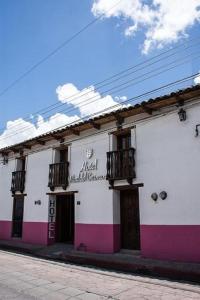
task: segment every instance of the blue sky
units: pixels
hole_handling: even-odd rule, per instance
[[[7,126],[7,130],[3,134],[3,138],[8,135],[7,143],[19,141],[9,137],[9,124],[20,128],[23,118],[32,115],[33,119],[29,122],[37,121],[38,116],[32,113],[59,101],[64,102],[56,91],[57,87],[61,87],[69,83],[75,86],[79,90],[86,88],[130,66],[140,62],[178,45],[183,43],[187,46],[191,45],[190,39],[199,37],[200,29],[199,18],[191,15],[192,23],[188,20],[188,26],[183,25],[183,32],[179,31],[179,36],[171,41],[167,40],[156,42],[146,54],[142,53],[145,39],[145,35],[152,24],[138,22],[133,14],[126,18],[123,10],[125,6],[137,1],[151,5],[152,1],[121,0],[120,9],[111,15],[107,14],[104,0],[96,0],[96,15],[93,6],[95,1],[89,0],[82,1],[78,0],[47,0],[43,1],[37,0],[8,0],[1,0],[0,5],[0,64],[1,68],[0,77],[0,92],[6,88],[12,82],[41,59],[88,23],[95,19],[99,15],[105,16],[90,27],[65,47],[19,82],[0,97],[1,104],[0,117],[0,128]],[[129,98],[167,83],[200,71],[200,57],[191,59],[188,63],[137,85],[133,86],[118,93],[109,95],[115,100],[115,96],[125,96]],[[199,44],[186,52],[182,52],[169,60],[179,59],[183,56],[194,52],[193,58],[197,56],[200,49]],[[75,110],[67,113],[71,116],[81,116],[78,104],[66,102],[63,108],[74,108]],[[125,30],[137,22],[137,30],[132,35],[124,34]],[[28,135],[16,137],[20,139],[28,138],[35,134],[32,128]],[[147,72],[168,62],[164,60],[150,69],[146,69]],[[142,73],[137,73],[126,79],[130,79]],[[0,145],[4,146],[5,143],[0,141]],[[52,115],[60,111],[54,110]],[[113,5],[113,0],[109,0],[110,4]],[[192,79],[187,85],[193,84]],[[105,101],[112,101],[106,97]],[[8,120],[14,122],[7,124]],[[39,133],[45,131],[44,127]],[[177,11],[177,23],[179,14]],[[183,36],[187,32],[187,37]],[[102,92],[107,89],[102,88]],[[56,127],[55,121],[53,127]]]

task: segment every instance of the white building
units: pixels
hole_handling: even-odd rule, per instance
[[[9,240],[20,240],[26,243],[48,245],[56,242],[73,243],[75,248],[79,250],[101,253],[111,253],[126,249],[140,250],[143,257],[173,260],[200,262],[200,136],[198,132],[200,120],[200,86],[195,86],[175,93],[103,115],[87,121],[70,126],[0,150],[0,239]]]

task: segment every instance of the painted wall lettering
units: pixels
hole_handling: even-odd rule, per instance
[[[78,175],[74,175],[70,176],[70,180],[69,178],[70,183],[82,182],[89,181],[105,180],[106,178],[106,176],[104,175],[97,175],[96,172],[98,169],[98,161],[96,158],[95,160],[91,162],[92,161],[85,161],[83,162],[80,170]]]
[[[49,199],[49,205],[48,222],[48,238],[51,239],[55,239],[55,224],[56,208],[56,200],[54,199]]]

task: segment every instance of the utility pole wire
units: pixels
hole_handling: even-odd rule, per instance
[[[139,98],[146,95],[146,93],[144,93],[138,97],[138,96],[130,98],[117,104],[111,106],[98,112],[91,114],[88,115],[70,123],[66,125],[59,126],[59,127],[44,133],[45,134],[47,134],[53,131],[56,131],[65,127],[68,127],[80,122],[97,115],[104,113],[109,110],[112,109],[118,108],[120,106],[118,105],[126,104],[130,102],[134,102]],[[17,130],[13,135],[13,133],[6,137],[2,137],[1,136],[0,141],[10,138],[9,137],[15,136],[16,134],[25,132],[25,131],[30,129],[29,127],[25,127],[20,131],[21,130]],[[194,78],[199,74],[197,73],[190,76],[184,78],[180,80],[175,81],[174,84],[177,83]],[[165,86],[169,86],[173,84],[169,84]],[[159,90],[159,88],[154,90],[155,91]],[[157,75],[163,72],[159,72]],[[98,99],[96,100],[92,102],[94,102],[98,100]],[[172,68],[174,68],[173,66]],[[148,77],[147,79],[149,79]],[[143,79],[142,81],[144,81]]]
[[[192,79],[196,77],[198,73],[191,75],[167,84],[159,87],[150,91],[148,91],[142,94],[140,94],[125,101],[132,101],[132,102],[144,96],[147,96],[152,94],[161,90],[165,90],[167,88],[178,84],[183,82],[187,82],[187,81]],[[92,133],[86,136],[87,137],[93,136],[100,135],[104,132],[108,131],[108,129],[104,129],[106,130],[101,130],[100,132]],[[34,153],[42,151],[41,149],[33,150],[28,152],[28,155]],[[80,140],[86,138],[84,137],[79,137],[72,141],[75,141]],[[13,156],[8,158],[8,161],[13,160],[15,159],[15,155]],[[57,145],[57,141],[56,143],[50,145],[48,148],[52,148],[52,147]],[[108,108],[103,110],[102,109],[101,113],[105,113]],[[91,117],[95,114],[90,114],[89,117]],[[13,146],[8,146],[10,147],[3,148],[5,149]],[[61,129],[64,127],[62,126],[60,129]],[[68,143],[69,143],[69,141],[65,142]],[[3,163],[3,160],[0,162]],[[65,144],[64,142],[63,144]],[[45,148],[46,150],[46,147]]]
[[[0,97],[1,97],[12,88],[16,85],[27,76],[37,68],[41,65],[48,60],[58,52],[69,44],[82,33],[85,31],[94,24],[98,22],[101,18],[101,16],[99,16],[92,21],[87,24],[77,32],[57,47],[44,57],[36,63],[29,68],[28,70],[23,73],[17,78],[13,81],[5,88],[0,92]],[[109,11],[111,10],[119,4],[122,0],[120,0],[107,11]]]
[[[173,56],[194,46],[199,45],[199,42],[177,51],[155,61],[150,63],[145,66],[141,66],[139,69],[130,72],[112,80],[112,81],[107,84],[105,83],[102,85],[99,87],[103,87],[111,84],[119,80],[132,74],[142,70],[161,61]],[[94,91],[87,91],[83,94],[81,90],[80,92],[76,93],[70,97],[67,97],[63,100],[71,99],[69,100],[74,100],[82,98],[82,97],[92,93]],[[55,109],[57,109],[66,105],[65,101],[64,103],[57,103],[53,105],[57,107],[52,108],[52,105],[45,107],[49,110],[44,111],[43,116],[48,113],[54,110]],[[100,91],[100,93],[102,95],[97,98],[101,100],[101,96],[107,93],[108,92],[112,91],[117,88],[114,85],[114,87],[104,91]],[[73,109],[67,109],[61,110],[57,113],[66,112],[64,113],[70,112],[75,110],[77,108],[71,108]],[[82,105],[89,100],[97,97],[97,96],[84,100],[76,104],[82,104],[81,107],[85,105]],[[131,81],[132,81],[145,75],[150,73],[156,70],[150,70],[149,72],[145,73],[145,74],[130,80]],[[137,66],[143,65],[143,63],[141,63],[127,69],[130,70],[136,67]],[[27,121],[30,122],[30,117],[27,117],[23,118],[23,121]],[[121,73],[116,74],[108,79],[116,77],[116,75],[120,74],[125,73],[125,71],[119,72]],[[0,128],[0,132],[4,133],[2,132],[6,129],[5,125],[4,127]],[[16,127],[20,124],[18,122],[18,125],[13,125],[9,127],[10,129]],[[117,86],[118,88],[128,82],[123,83]],[[152,60],[153,58],[144,62],[144,64],[147,62]],[[40,112],[41,111],[39,111],[35,113],[30,113],[33,115]],[[180,47],[180,45],[174,49],[170,49],[170,51]],[[162,53],[164,54],[169,52],[169,50]],[[51,115],[45,117],[46,119],[50,117],[51,117]],[[53,119],[59,117],[57,116],[53,116]],[[153,57],[155,58],[160,56],[160,55]],[[123,90],[124,89],[120,89],[119,91]],[[74,98],[73,99],[74,96],[78,96]],[[101,81],[105,82],[106,80]],[[41,123],[39,120],[39,124]],[[171,64],[171,62],[168,63]],[[177,60],[178,61],[181,59]]]

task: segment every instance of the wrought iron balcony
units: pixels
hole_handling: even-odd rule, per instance
[[[55,188],[56,187],[61,187],[66,190],[66,189],[68,185],[68,172],[69,162],[63,162],[61,163],[50,164],[49,167],[49,181],[48,185],[51,190],[53,191]]]
[[[14,171],[16,172],[12,172],[12,176],[11,189],[12,193],[14,193],[18,191],[22,193],[23,193],[25,186],[25,177],[26,171]]]
[[[107,152],[107,178],[112,186],[115,180],[121,180],[126,179],[130,185],[132,182],[133,178],[135,178],[135,161],[134,157],[135,149],[133,148],[128,148],[128,149],[113,151]]]

